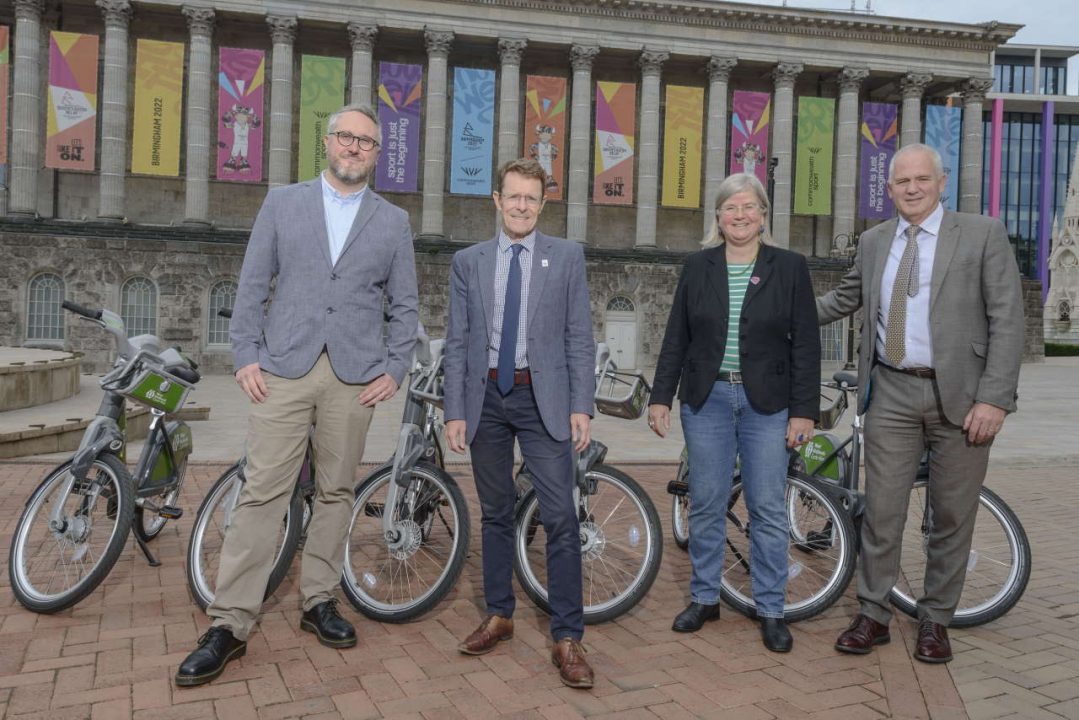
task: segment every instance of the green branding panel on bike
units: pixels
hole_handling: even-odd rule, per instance
[[[189,388],[172,378],[149,370],[144,377],[140,378],[135,387],[126,393],[137,400],[167,413],[175,412],[180,408]]]
[[[825,464],[823,463],[833,452],[838,444],[836,437],[826,433],[814,435],[811,440],[801,447],[800,452],[806,464],[806,473],[838,482],[840,478],[840,471],[838,459],[834,457]]]

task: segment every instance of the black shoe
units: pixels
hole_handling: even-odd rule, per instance
[[[790,632],[782,618],[762,617],[760,621],[761,632],[763,643],[769,651],[782,653],[789,652],[793,645],[793,639]]]
[[[676,632],[694,632],[700,629],[706,621],[718,620],[720,616],[719,604],[707,605],[695,602],[691,602],[686,609],[675,618],[671,629]]]
[[[225,626],[216,626],[209,629],[199,640],[199,646],[181,664],[175,677],[175,684],[180,687],[190,687],[207,683],[219,676],[230,661],[244,656],[246,652],[246,642],[235,638],[230,628]]]
[[[355,646],[357,642],[354,627],[337,612],[335,598],[321,603],[304,612],[301,622],[301,629],[315,634],[321,644],[334,648],[346,648]]]

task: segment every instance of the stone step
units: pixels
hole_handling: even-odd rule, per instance
[[[25,408],[41,406],[68,398],[79,392],[80,388],[79,378],[81,353],[56,350],[0,346],[0,413]]]

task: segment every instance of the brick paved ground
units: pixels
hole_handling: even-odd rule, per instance
[[[38,616],[17,606],[7,586],[7,553],[18,512],[47,466],[11,463],[0,467],[0,718],[223,718],[479,718],[500,715],[527,718],[615,717],[620,718],[901,718],[1079,717],[1079,555],[1072,509],[1079,507],[1079,473],[1068,467],[993,467],[990,482],[1019,511],[1034,544],[1034,574],[1024,600],[1005,618],[980,629],[952,632],[957,658],[950,666],[929,666],[909,660],[915,626],[906,619],[892,623],[894,642],[865,657],[839,656],[831,646],[854,606],[851,592],[825,615],[794,626],[795,650],[787,656],[764,651],[755,625],[725,608],[721,621],[690,637],[669,631],[670,620],[687,600],[688,558],[669,541],[656,585],[636,610],[612,623],[587,629],[585,641],[599,680],[591,692],[564,689],[549,661],[545,618],[520,596],[515,640],[482,658],[462,658],[454,646],[482,617],[477,512],[473,499],[473,548],[459,585],[436,610],[419,622],[390,627],[361,619],[346,603],[343,611],[358,624],[360,647],[344,651],[329,650],[298,629],[297,568],[266,607],[260,631],[252,637],[247,655],[211,686],[174,690],[171,675],[208,623],[186,591],[183,556],[193,513],[166,528],[154,545],[164,565],[150,569],[131,543],[105,584],[76,608],[53,616]],[[663,490],[674,468],[663,465],[623,466],[649,489],[668,525],[668,499]],[[193,466],[182,505],[191,510],[223,466]],[[463,470],[455,472],[466,489],[472,484]]]

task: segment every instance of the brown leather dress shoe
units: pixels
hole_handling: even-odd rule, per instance
[[[922,618],[919,624],[918,639],[914,656],[917,660],[928,663],[947,663],[953,658],[946,627],[927,618]]]
[[[839,636],[834,646],[836,650],[847,653],[858,654],[869,654],[875,645],[881,645],[890,642],[889,627],[878,622],[859,612],[853,619],[848,629]]]
[[[563,683],[569,687],[585,689],[593,687],[594,679],[593,671],[584,658],[585,651],[579,640],[567,637],[556,642],[552,650],[552,663],[560,669],[560,676]]]
[[[511,639],[513,635],[513,619],[490,614],[474,632],[457,646],[460,653],[470,655],[480,655],[488,653],[496,647],[499,642]]]

